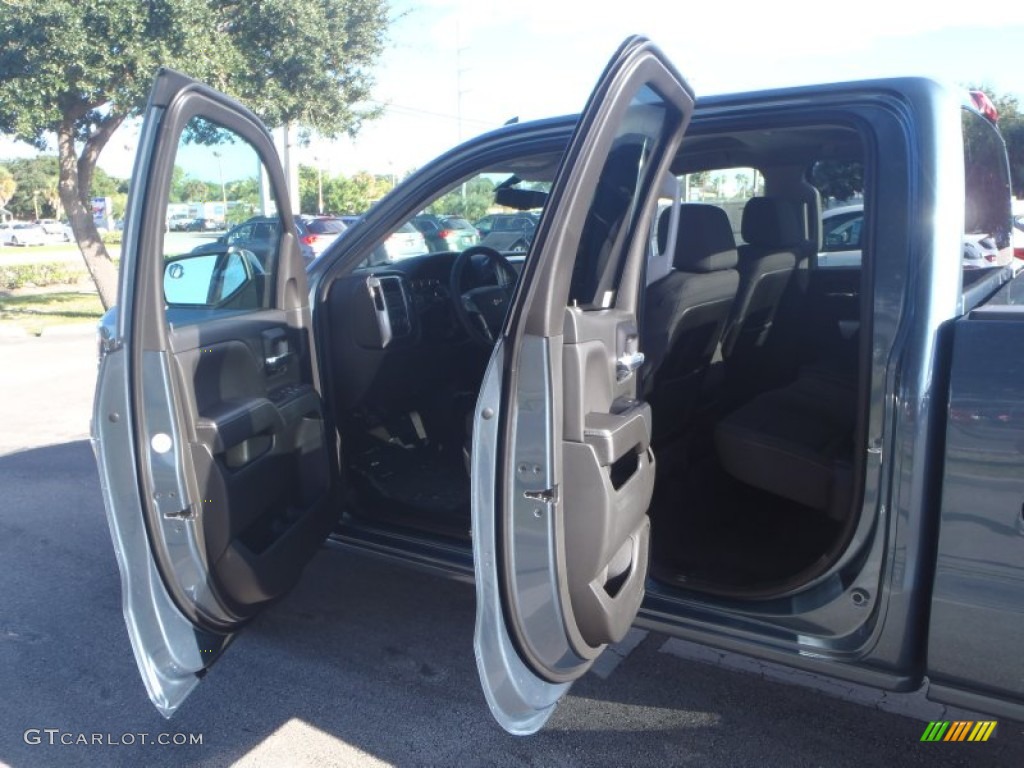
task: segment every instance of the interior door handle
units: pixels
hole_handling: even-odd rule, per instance
[[[643,352],[636,351],[622,354],[616,361],[616,376],[618,381],[622,381],[633,373],[642,366],[645,360],[645,356]]]
[[[264,361],[266,370],[270,372],[275,372],[283,368],[293,353],[290,351],[286,351],[279,354],[266,357]]]

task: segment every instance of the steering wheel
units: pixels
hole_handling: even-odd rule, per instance
[[[491,247],[478,245],[460,252],[452,265],[450,281],[450,291],[455,315],[472,341],[491,348],[495,343],[507,313],[518,277],[517,271],[503,255]],[[490,283],[465,289],[464,284],[466,273],[471,270],[475,273],[477,280],[486,279]]]

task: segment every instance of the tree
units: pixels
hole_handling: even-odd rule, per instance
[[[455,215],[466,219],[472,223],[483,217],[494,203],[494,184],[490,179],[483,177],[477,177],[456,188],[437,200],[428,207],[428,211],[440,215]]]
[[[968,90],[979,90],[985,93],[992,102],[998,113],[997,125],[1005,141],[1010,165],[1012,192],[1017,198],[1024,198],[1024,113],[1022,113],[1020,99],[1013,94],[998,94],[991,87],[982,85],[967,85]]]
[[[17,189],[17,183],[13,175],[9,169],[0,165],[0,208],[5,208],[7,204]]]
[[[33,158],[21,158],[8,161],[8,167],[17,185],[16,191],[10,198],[6,207],[19,219],[33,219],[36,215],[36,204],[42,202],[40,214],[47,217],[54,216],[56,210],[47,203],[47,191],[55,185],[58,178],[56,156],[40,156]]]
[[[863,193],[864,183],[863,165],[860,161],[850,162],[828,160],[815,163],[811,171],[811,182],[819,191],[824,201],[831,198],[840,201],[848,200],[856,194]]]
[[[382,50],[387,23],[387,0],[183,0],[22,0],[16,4],[0,2],[0,130],[44,149],[55,135],[59,156],[59,194],[88,270],[106,308],[116,299],[116,272],[93,223],[90,204],[97,159],[114,131],[127,119],[140,115],[145,105],[152,73],[160,66],[170,67],[202,80],[248,104],[271,127],[295,122],[328,137],[357,132],[363,120],[376,114],[353,106],[369,97],[373,82],[371,68]]]

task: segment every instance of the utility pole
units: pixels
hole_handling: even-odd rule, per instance
[[[456,77],[457,99],[457,131],[458,143],[461,144],[463,137],[462,99],[465,92],[462,86],[462,77],[464,70],[462,66],[462,52],[467,49],[461,46],[461,22],[457,18],[456,25]],[[461,194],[464,209],[467,195],[467,187],[465,181],[461,185]]]
[[[288,198],[287,204],[291,207],[293,214],[298,215],[300,211],[298,181],[298,166],[292,141],[292,123],[288,122],[283,125],[283,161]]]
[[[224,222],[225,228],[227,221],[227,210],[226,189],[223,172],[222,161],[222,153],[218,151],[213,151],[213,156],[217,159],[220,183],[222,195],[222,211],[224,218]]]

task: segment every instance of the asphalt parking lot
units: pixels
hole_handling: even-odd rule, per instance
[[[50,336],[0,339],[0,654],[0,765],[458,765],[463,766],[800,765],[1024,765],[1024,725],[1003,721],[988,744],[920,743],[925,723],[765,678],[678,657],[675,642],[656,634],[635,634],[636,648],[578,682],[546,728],[533,738],[508,737],[491,719],[478,684],[472,650],[474,595],[472,586],[415,572],[329,544],[316,556],[298,589],[254,621],[171,721],[161,718],[145,696],[121,617],[120,587],[87,434],[95,363],[92,336],[80,330]],[[187,745],[142,744],[140,735],[182,734],[203,743]],[[59,744],[63,735],[103,735],[103,744]]]

